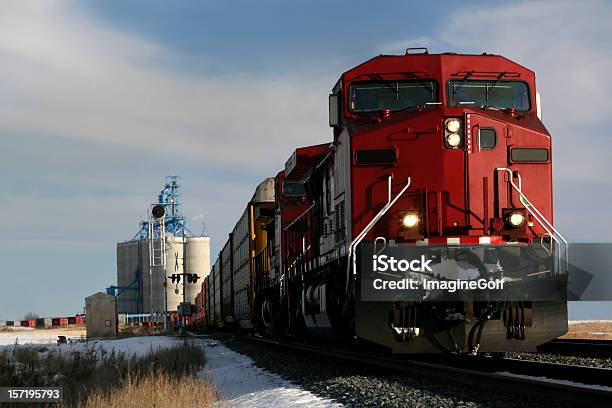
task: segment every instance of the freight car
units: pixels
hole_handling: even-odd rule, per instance
[[[531,350],[567,331],[567,258],[566,241],[553,225],[551,136],[542,123],[534,72],[499,55],[432,54],[408,50],[404,56],[377,56],[343,73],[329,95],[329,123],[333,130],[332,143],[298,148],[286,162],[284,170],[260,184],[230,235],[206,283],[204,298],[207,326],[256,331],[264,335],[323,338],[338,341],[363,340],[386,347],[395,352],[485,352]],[[393,292],[391,297],[374,298],[369,285],[376,273],[376,255],[391,253],[421,255],[423,264],[432,264],[432,272],[417,272],[446,285],[457,276],[470,275],[459,280],[501,281],[513,289],[496,297],[485,291],[471,291],[444,298],[439,291],[420,288],[415,298]],[[408,279],[417,271],[394,276]]]

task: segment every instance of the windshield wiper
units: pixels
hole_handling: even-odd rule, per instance
[[[486,94],[486,98],[488,102],[488,100],[490,93],[501,81],[505,76],[506,74],[506,72],[500,72],[497,79],[495,83],[489,87],[487,86]]]
[[[416,109],[421,109],[433,106],[441,105],[441,102],[427,102],[422,105],[414,105],[408,106],[398,109],[382,109],[360,112],[353,112],[354,115],[361,117],[373,119],[379,122],[388,117],[398,112]]]
[[[470,71],[466,73],[466,74],[459,84],[455,87],[453,87],[453,92],[454,94],[465,84],[466,80],[470,78],[473,75],[474,71]]]
[[[409,71],[404,73],[409,76],[418,82],[421,86],[429,91],[433,94],[433,88],[429,85],[423,81],[417,76],[416,76],[414,72]]]
[[[434,106],[438,104],[436,103],[432,104],[426,103],[423,105],[412,105],[397,109],[392,109],[388,110],[390,114],[395,114],[395,113],[409,110],[416,109],[424,108],[428,106]],[[381,109],[381,110],[374,111],[378,114],[384,113],[387,110]]]
[[[508,114],[515,115],[522,117],[526,115],[529,112],[524,111],[520,111],[518,110],[514,107],[503,107],[492,105],[483,105],[479,107],[482,109],[489,109],[501,111]]]
[[[407,110],[414,109],[418,108],[419,105],[410,105],[412,106],[407,106],[399,109],[395,109],[390,111],[391,114]]]
[[[422,105],[413,105],[405,107],[398,109],[392,110],[391,113],[394,113],[407,110],[414,109],[425,108],[434,106],[438,106],[442,104],[441,102],[426,102]]]
[[[396,89],[386,81],[384,79],[381,75],[375,72],[370,74],[380,81],[384,86],[393,91],[396,96],[399,94],[399,91]]]

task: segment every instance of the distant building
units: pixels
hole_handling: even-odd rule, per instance
[[[85,298],[86,310],[86,329],[88,338],[101,338],[116,337],[117,333],[117,297],[99,292]]]

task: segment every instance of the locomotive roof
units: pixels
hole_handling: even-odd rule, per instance
[[[501,55],[489,54],[467,54],[445,53],[435,54],[422,53],[418,54],[394,55],[380,55],[372,58],[344,72],[340,79],[348,81],[359,79],[363,76],[367,76],[371,79],[371,74],[399,74],[410,72],[420,77],[428,76],[445,78],[455,76],[462,79],[469,71],[473,71],[472,78],[485,77],[494,77],[502,72],[513,74],[514,78],[529,81],[535,80],[535,75],[533,71]]]
[[[285,178],[289,180],[299,180],[317,164],[321,161],[324,156],[331,150],[332,146],[329,142],[322,144],[297,148],[285,164]]]

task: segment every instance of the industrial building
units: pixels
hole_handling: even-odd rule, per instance
[[[117,296],[118,313],[133,314],[159,314],[176,312],[180,304],[184,302],[193,304],[204,278],[210,273],[210,238],[206,236],[196,236],[187,228],[185,219],[180,213],[178,176],[169,176],[156,202],[148,208],[148,219],[141,221],[139,231],[133,239],[117,244],[117,285],[107,288],[108,293]]]

